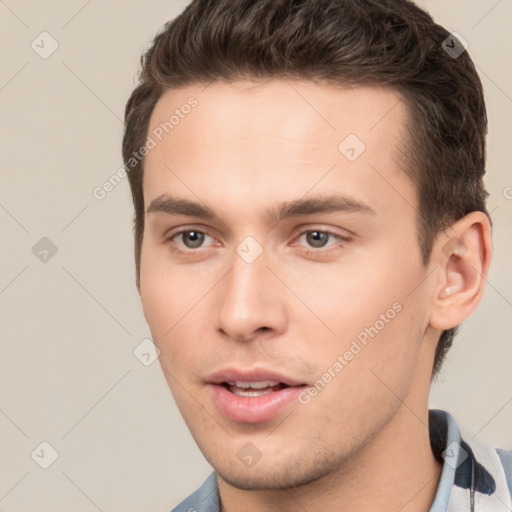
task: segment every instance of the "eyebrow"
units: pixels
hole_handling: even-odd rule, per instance
[[[356,199],[338,195],[324,196],[288,201],[266,209],[265,214],[268,220],[274,223],[290,217],[323,213],[356,213],[377,215],[376,211],[368,205]],[[206,205],[201,203],[182,198],[172,197],[166,193],[152,200],[146,213],[161,213],[169,215],[179,215],[190,216],[212,220],[222,221],[219,215],[212,209]]]

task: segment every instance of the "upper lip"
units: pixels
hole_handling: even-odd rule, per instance
[[[284,384],[288,386],[298,386],[306,384],[276,372],[268,369],[260,368],[243,369],[237,368],[224,368],[213,373],[206,378],[207,383],[212,384],[220,384],[232,381],[252,382],[271,381],[276,381]]]

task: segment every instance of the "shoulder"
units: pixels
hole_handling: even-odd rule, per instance
[[[217,481],[215,472],[212,472],[199,488],[190,495],[174,508],[171,512],[220,512],[220,502]]]
[[[431,445],[435,456],[443,465],[441,476],[434,502],[430,510],[432,512],[451,510],[468,510],[474,500],[478,505],[474,511],[481,512],[495,509],[503,504],[512,510],[512,461],[512,451],[487,443],[462,426],[458,424],[450,414],[443,410],[429,410],[429,430]]]

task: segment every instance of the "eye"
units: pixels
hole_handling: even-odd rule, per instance
[[[328,247],[335,244],[339,241],[350,241],[350,238],[327,230],[322,230],[316,229],[314,230],[309,230],[302,232],[298,238],[299,245],[303,245],[299,242],[304,239],[307,245],[315,249],[320,249],[324,247]],[[308,252],[316,252],[314,251],[308,250]]]
[[[206,239],[209,238],[213,240],[213,237],[201,231],[194,229],[188,229],[186,230],[182,230],[175,233],[168,239],[172,242],[176,244],[175,240],[181,240],[182,243],[176,245],[180,245],[186,249],[192,249],[190,250],[201,248]],[[177,250],[183,250],[178,248]]]
[[[320,249],[336,245],[336,242],[343,241],[350,241],[349,237],[328,230],[314,229],[301,232],[293,245],[298,245],[303,246],[306,253],[321,253]],[[200,230],[188,228],[190,229],[182,229],[170,235],[168,239],[170,249],[177,252],[188,253],[193,252],[206,246],[205,244],[209,238],[212,242],[208,245],[213,245],[215,238]],[[307,244],[304,245],[304,239]]]
[[[317,230],[312,231],[308,231],[300,236],[305,236],[307,243],[316,248],[326,246],[329,239],[329,237],[332,237],[332,234]]]

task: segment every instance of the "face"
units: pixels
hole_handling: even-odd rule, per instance
[[[224,481],[243,489],[280,488],[304,484],[340,470],[379,439],[403,410],[403,404],[426,400],[433,353],[423,340],[429,327],[429,291],[425,282],[429,269],[423,266],[417,237],[415,187],[400,167],[399,147],[405,136],[406,109],[395,92],[376,87],[335,87],[308,82],[265,81],[193,85],[165,92],[154,109],[148,134],[158,133],[178,108],[179,119],[146,155],[143,187],[146,212],[140,271],[140,291],[144,312],[160,354],[160,363],[177,404],[201,451]]]

